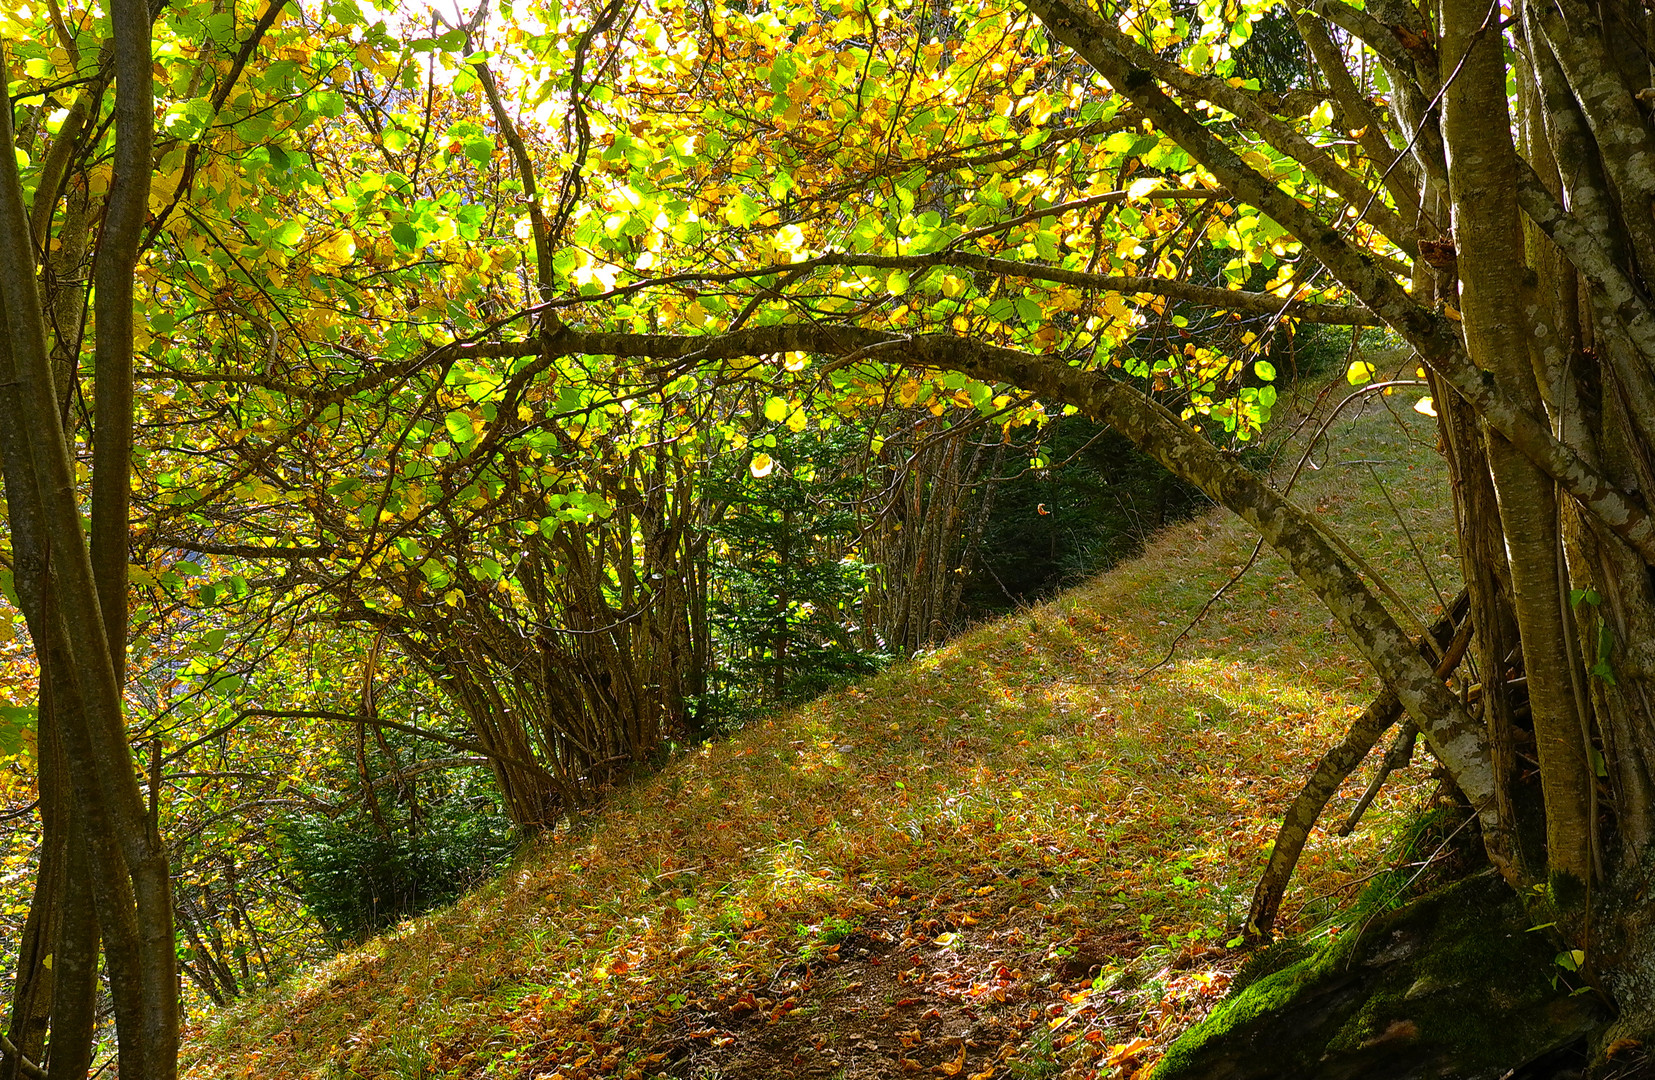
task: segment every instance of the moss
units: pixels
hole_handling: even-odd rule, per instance
[[[1230,987],[1231,996],[1235,996],[1253,984],[1288,967],[1298,963],[1314,954],[1315,947],[1297,938],[1283,938],[1252,953],[1233,977]]]
[[[1487,862],[1480,851],[1480,839],[1473,830],[1466,828],[1469,810],[1457,805],[1441,805],[1425,811],[1414,818],[1403,833],[1395,860],[1398,865],[1376,876],[1361,892],[1356,903],[1357,911],[1364,916],[1394,910],[1466,875],[1470,867]]]
[[[1527,918],[1515,897],[1489,873],[1447,887],[1407,907],[1378,916],[1311,955],[1232,994],[1207,1020],[1175,1043],[1155,1073],[1157,1080],[1194,1076],[1246,1078],[1408,1074],[1423,1077],[1492,1077],[1583,1035],[1599,1022],[1593,1003],[1553,987],[1553,945],[1541,935],[1527,933]]]
[[[1550,873],[1548,880],[1548,891],[1550,899],[1560,913],[1578,912],[1583,909],[1587,898],[1587,889],[1581,878],[1571,872],[1557,870]]]

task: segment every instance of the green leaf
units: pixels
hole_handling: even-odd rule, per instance
[[[1255,373],[1259,379],[1265,382],[1271,382],[1275,380],[1277,372],[1273,364],[1264,360],[1259,360],[1254,363],[1254,367]]]
[[[470,442],[475,436],[475,432],[471,419],[465,413],[456,411],[448,413],[445,419],[445,427],[455,442],[461,444]]]
[[[900,270],[893,270],[885,281],[887,291],[896,296],[905,295],[910,289],[910,273]]]
[[[725,208],[725,217],[730,223],[738,227],[747,227],[759,219],[764,212],[764,208],[748,194],[742,192]]]
[[[30,706],[0,705],[0,757],[14,756],[22,752],[25,746],[23,737],[25,732],[35,730],[38,722],[38,711],[36,707]]]
[[[770,421],[779,423],[785,420],[791,411],[789,403],[781,397],[773,396],[766,401],[763,411],[765,418]]]
[[[398,247],[405,251],[411,252],[418,247],[418,235],[415,229],[407,222],[400,222],[393,225],[390,230],[391,237]]]
[[[270,234],[271,240],[277,244],[287,247],[294,247],[304,239],[305,231],[303,223],[295,219],[290,219],[277,226]]]
[[[796,64],[783,52],[777,56],[771,66],[769,81],[772,91],[778,95],[786,92],[797,72]]]

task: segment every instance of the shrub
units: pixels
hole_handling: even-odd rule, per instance
[[[381,832],[365,809],[359,807],[331,819],[323,814],[295,814],[280,827],[283,846],[308,910],[323,926],[335,944],[361,939],[402,919],[445,904],[488,877],[513,854],[519,838],[493,798],[468,791],[463,783],[428,800],[413,814],[400,807],[395,820],[388,820],[389,835]]]

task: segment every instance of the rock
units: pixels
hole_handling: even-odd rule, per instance
[[[1533,933],[1521,903],[1496,876],[1486,873],[1455,884],[1396,911],[1380,915],[1313,954],[1232,993],[1208,1019],[1176,1041],[1153,1075],[1158,1080],[1497,1080],[1580,1040],[1609,1019],[1594,995],[1572,993],[1554,962],[1557,946],[1543,933]]]

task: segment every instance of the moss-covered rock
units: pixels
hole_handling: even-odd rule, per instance
[[[1405,907],[1376,917],[1317,952],[1232,994],[1208,1019],[1176,1042],[1155,1072],[1155,1080],[1310,1080],[1381,1077],[1490,1080],[1582,1037],[1604,1022],[1606,1016],[1592,995],[1572,993],[1555,961],[1556,947],[1544,932],[1533,932],[1521,902],[1490,872],[1448,887]]]

